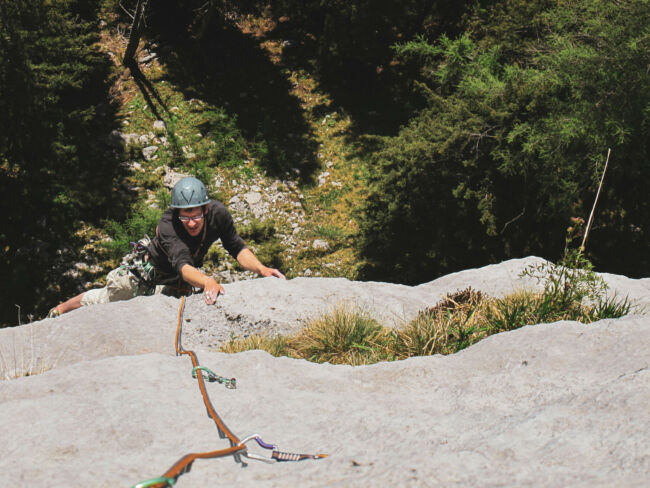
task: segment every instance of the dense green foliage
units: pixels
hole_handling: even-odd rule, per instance
[[[114,258],[145,231],[151,233],[160,211],[133,202],[136,191],[160,189],[158,166],[166,165],[211,181],[217,168],[241,168],[242,177],[254,169],[281,178],[297,177],[306,192],[324,161],[314,125],[334,111],[351,120],[347,151],[355,160],[355,178],[367,178],[370,197],[359,205],[359,241],[351,230],[345,244],[359,246],[363,278],[415,283],[452,271],[531,254],[558,259],[570,216],[588,217],[609,148],[613,151],[586,253],[599,270],[638,276],[648,276],[650,157],[650,3],[646,0],[575,0],[383,1],[245,0],[241,2],[162,0],[148,3],[142,44],[156,52],[157,70],[150,81],[135,69],[117,82],[109,56],[99,50],[99,9],[111,25],[103,28],[113,51],[130,20],[119,4],[131,9],[135,2],[108,0],[0,0],[0,188],[4,200],[0,233],[0,325],[16,321],[15,304],[40,316],[59,299],[79,290],[80,283],[65,278],[84,237],[73,234],[86,220],[111,234],[110,252]],[[142,161],[141,142],[133,142],[126,154],[106,143],[106,136],[121,124],[116,111],[140,134],[150,130],[152,120],[165,119],[169,144],[134,180],[127,181],[124,159]],[[281,265],[282,247],[271,230],[253,225],[243,230],[270,264]],[[345,197],[345,186],[319,198],[323,208]],[[297,91],[328,95],[308,105]],[[323,236],[342,230],[321,225]]]
[[[293,28],[292,34],[301,34],[295,41],[298,45],[313,48],[319,71],[329,77],[338,76],[340,82],[351,88],[357,83],[369,78],[363,74],[366,69],[373,73],[378,66],[387,65],[393,58],[390,46],[397,41],[411,38],[420,33],[434,34],[442,32],[454,33],[458,28],[462,15],[468,10],[464,7],[471,2],[454,2],[447,0],[426,1],[422,0],[337,0],[325,2],[318,0],[272,0],[270,4],[276,18],[283,16],[290,22],[286,29]]]
[[[66,246],[79,218],[90,218],[99,213],[106,213],[113,204],[111,197],[116,165],[97,150],[99,134],[110,133],[111,107],[106,102],[106,85],[109,74],[109,64],[96,48],[96,2],[85,0],[46,2],[35,0],[0,0],[0,159],[0,189],[3,201],[0,230],[0,265],[2,306],[0,322],[16,320],[16,303],[29,312],[45,307],[64,280],[54,268],[58,246]]]
[[[421,38],[396,46],[396,54],[423,67],[418,85],[428,98],[428,106],[393,138],[387,139],[380,150],[370,156],[372,192],[362,217],[363,249],[369,261],[365,276],[412,283],[423,281],[443,273],[508,258],[536,254],[556,259],[562,251],[563,234],[571,216],[588,216],[609,148],[613,152],[588,250],[598,267],[637,276],[648,272],[650,261],[645,251],[650,231],[647,190],[650,186],[650,34],[648,1],[633,0],[614,3],[600,0],[580,2],[563,2],[537,12],[537,34],[520,41],[511,35],[517,25],[511,25],[506,36],[494,27],[484,26],[485,37],[477,40],[466,34],[452,40],[443,35],[433,43]],[[520,18],[524,32],[530,32],[530,15],[521,15],[521,2],[510,1],[500,7],[519,14],[506,18],[512,23]]]
[[[324,2],[319,0],[271,0],[270,5],[275,17],[287,20],[280,25],[279,32],[292,40],[284,51],[285,57],[295,64],[302,65],[309,61],[320,82],[334,98],[335,102],[353,114],[358,131],[394,133],[399,122],[403,122],[419,104],[419,99],[404,97],[409,87],[403,81],[410,70],[408,65],[396,65],[391,47],[394,43],[410,39],[420,34],[436,37],[444,33],[455,35],[463,29],[462,21],[475,2],[442,0],[337,0]]]
[[[155,236],[156,228],[163,213],[162,207],[152,208],[147,205],[142,205],[129,215],[123,223],[115,220],[110,220],[105,224],[111,240],[104,244],[113,259],[119,259],[132,250],[132,243],[135,242],[146,235],[151,238]]]

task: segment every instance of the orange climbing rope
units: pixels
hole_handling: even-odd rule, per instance
[[[261,438],[255,434],[241,440],[228,428],[213,406],[208,395],[202,370],[208,369],[200,366],[196,353],[183,349],[181,341],[183,316],[185,307],[185,297],[182,297],[179,309],[175,348],[177,355],[189,355],[193,365],[193,375],[198,381],[199,386],[209,417],[213,419],[222,438],[227,437],[231,447],[208,452],[187,454],[177,461],[162,477],[156,478],[136,484],[131,488],[161,488],[175,485],[178,477],[190,470],[193,462],[197,459],[213,459],[232,455],[234,456],[243,455],[250,459],[260,460],[266,462],[297,461],[308,459],[320,459],[328,456],[324,454],[297,454],[278,451],[277,446],[263,442]],[[271,458],[267,458],[247,452],[246,442],[254,439],[262,448],[272,450]],[[226,382],[226,387],[235,388],[235,379],[228,380],[218,377],[210,372],[207,377],[217,378],[219,382]]]

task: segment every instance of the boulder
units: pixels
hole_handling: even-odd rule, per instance
[[[217,352],[218,346],[232,336],[255,332],[288,333],[298,330],[306,318],[344,301],[365,308],[387,326],[398,325],[447,293],[470,286],[495,295],[536,284],[518,275],[525,265],[542,261],[533,257],[455,273],[416,287],[372,282],[355,282],[338,278],[258,279],[227,284],[216,306],[206,306],[200,294],[187,298],[182,337],[184,348],[196,350],[201,363],[223,377],[238,379],[236,390],[214,382],[205,386],[220,417],[240,440],[253,432],[287,452],[330,454],[326,459],[271,465],[245,458],[246,470],[234,458],[200,459],[174,485],[179,487],[226,486],[549,486],[643,486],[648,476],[650,445],[650,317],[637,307],[636,314],[586,325],[567,321],[529,326],[490,337],[454,355],[421,357],[360,367],[318,364],[251,351],[232,355]],[[229,447],[206,414],[188,356],[175,357],[174,344],[180,300],[158,295],[83,308],[60,317],[0,331],[0,377],[19,377],[0,382],[0,469],[5,486],[105,487],[129,486],[161,475],[184,455]],[[634,280],[614,275],[603,275],[614,293],[629,297],[642,307],[650,305],[650,279]],[[269,455],[257,445],[248,444],[251,454]]]
[[[152,145],[153,146],[148,146],[143,148],[142,150],[142,154],[144,158],[148,161],[154,159],[155,155],[155,154],[158,150],[158,146]]]
[[[249,206],[253,206],[257,205],[262,202],[262,197],[261,193],[254,191],[250,191],[252,192],[248,192],[243,195],[244,200],[248,203]]]
[[[312,244],[312,248],[315,250],[324,252],[329,250],[330,248],[328,242],[320,239],[315,239]]]
[[[188,176],[188,175],[175,171],[165,166],[165,175],[163,179],[163,183],[165,187],[171,189],[182,179]]]

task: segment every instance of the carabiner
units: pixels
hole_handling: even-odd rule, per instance
[[[164,487],[165,486],[169,487],[174,485],[176,481],[175,478],[162,477],[158,477],[153,479],[147,480],[137,484],[130,488],[147,488],[155,486],[159,484],[164,483]]]

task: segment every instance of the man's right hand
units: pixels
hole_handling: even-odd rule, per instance
[[[217,299],[220,294],[225,294],[225,291],[221,284],[217,283],[212,277],[208,277],[205,283],[204,290],[204,300],[207,305],[211,305],[216,303]]]
[[[215,303],[219,294],[225,294],[224,288],[213,278],[206,275],[199,270],[188,264],[185,264],[181,270],[181,275],[184,281],[195,287],[203,288],[204,300],[206,304],[211,305]]]

